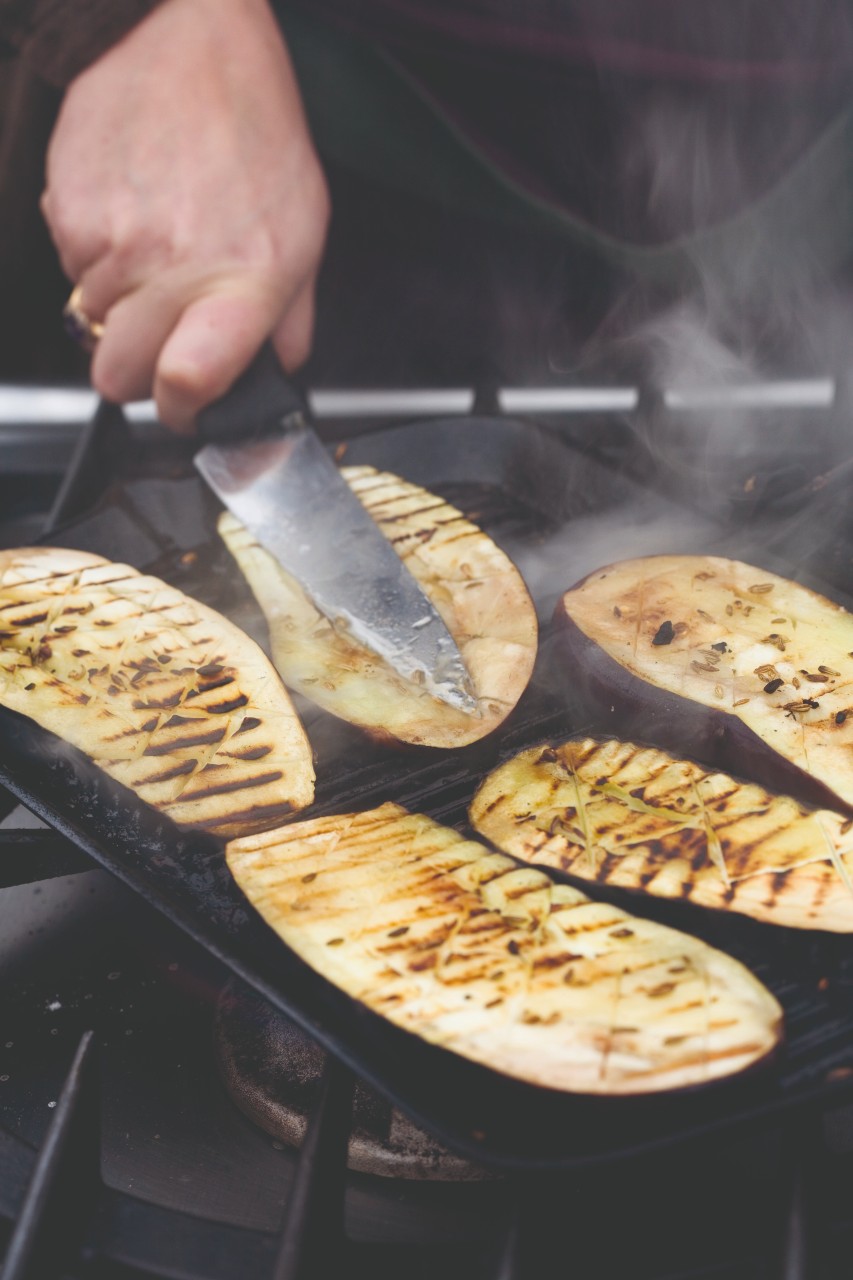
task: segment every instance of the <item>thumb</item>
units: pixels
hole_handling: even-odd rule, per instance
[[[306,362],[310,354],[313,337],[315,317],[315,281],[312,277],[300,290],[272,333],[272,343],[282,364],[286,371],[293,372]]]

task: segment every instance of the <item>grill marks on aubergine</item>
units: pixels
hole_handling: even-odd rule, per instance
[[[853,867],[853,831],[845,817],[825,810],[810,810],[793,800],[651,748],[618,740],[577,739],[525,751],[496,769],[481,785],[470,807],[471,821],[477,830],[511,855],[585,879],[740,911],[756,918],[790,926],[853,931],[853,898],[849,878]]]
[[[517,863],[426,818],[387,804],[367,813],[316,819],[229,843],[226,856],[237,882],[266,920],[302,958],[339,987],[405,1029],[499,1071],[545,1086],[596,1093],[640,1092],[702,1082],[744,1068],[770,1052],[778,1037],[780,1012],[775,1000],[741,965],[695,939],[588,898],[577,889],[555,883],[543,872]]]
[[[533,670],[537,649],[536,611],[518,570],[492,540],[447,502],[419,487],[369,467],[345,467],[341,473],[354,494],[442,616],[460,651],[478,704],[473,715],[439,700],[416,678],[406,678],[360,643],[346,627],[338,627],[321,614],[291,576],[257,543],[248,530],[226,512],[219,520],[219,529],[269,621],[272,658],[289,687],[336,716],[362,727],[378,741],[399,740],[417,745],[453,748],[467,745],[496,730],[517,703]]]
[[[101,768],[177,821],[203,827],[226,836],[271,825],[310,802],[313,795],[313,770],[307,741],[280,680],[258,646],[226,619],[159,580],[80,552],[41,548],[0,554],[0,702],[27,715],[90,756]]]

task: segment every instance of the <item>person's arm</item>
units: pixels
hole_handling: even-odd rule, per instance
[[[187,430],[199,409],[224,392],[269,335],[286,367],[295,368],[309,353],[313,327],[314,290],[329,214],[326,186],[308,131],[292,66],[267,0],[165,0],[70,84],[49,148],[43,209],[67,277],[82,286],[82,306],[89,316],[106,324],[91,366],[94,385],[106,397],[120,402],[154,393],[163,421]]]

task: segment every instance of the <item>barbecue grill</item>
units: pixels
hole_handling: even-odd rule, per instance
[[[841,1276],[853,1221],[844,1204],[851,1173],[845,1151],[853,1093],[853,950],[847,940],[762,926],[678,904],[632,900],[631,908],[693,932],[746,962],[786,1008],[787,1044],[772,1067],[725,1086],[625,1104],[561,1099],[510,1082],[407,1037],[330,989],[275,941],[230,883],[217,841],[172,828],[24,721],[4,712],[0,764],[7,818],[0,834],[1,961],[13,981],[0,1042],[0,1208],[8,1225],[5,1277],[266,1277],[443,1275],[523,1280],[560,1260],[590,1276],[611,1276],[630,1263],[643,1276]],[[527,577],[544,621],[561,591],[600,562],[668,548],[674,530],[703,550],[774,566],[846,601],[851,543],[839,433],[849,392],[841,380],[823,376],[669,390],[630,383],[381,393],[312,391],[312,405],[331,448],[346,461],[387,467],[448,496],[508,551]],[[214,503],[192,472],[189,449],[162,431],[145,408],[124,415],[75,391],[49,405],[23,389],[8,401],[7,443],[18,476],[44,469],[44,440],[66,465],[60,481],[50,467],[1,532],[6,546],[40,538],[107,554],[153,572],[235,618],[263,644],[264,622],[213,533]],[[500,757],[582,727],[551,666],[547,629],[532,686],[505,727],[491,739],[456,753],[367,748],[358,732],[305,705],[298,706],[318,758],[317,814],[346,811],[391,799],[461,828],[475,783]],[[751,424],[750,442],[715,473],[712,495],[697,459],[696,429],[709,400]],[[298,1157],[286,1144],[304,1136]]]

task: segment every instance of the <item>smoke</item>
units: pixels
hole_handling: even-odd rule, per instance
[[[584,363],[627,370],[642,386],[645,399],[635,427],[653,463],[707,509],[725,511],[732,498],[758,487],[795,485],[849,456],[850,447],[841,404],[850,387],[853,368],[853,304],[849,268],[853,247],[849,210],[849,93],[838,70],[853,49],[853,10],[835,9],[833,23],[802,6],[781,3],[774,22],[759,31],[741,12],[743,31],[723,30],[712,6],[693,13],[699,28],[679,40],[695,49],[726,49],[750,74],[715,83],[684,80],[628,86],[610,69],[602,68],[602,84],[622,125],[621,169],[633,238],[653,250],[656,275],[625,290],[588,346]],[[767,68],[787,71],[774,80]]]
[[[716,521],[699,513],[688,512],[657,494],[647,493],[605,511],[576,518],[560,533],[532,547],[513,548],[513,557],[535,601],[541,622],[549,619],[558,600],[564,591],[598,568],[625,559],[677,552],[688,554],[703,554],[720,534]]]
[[[853,380],[853,300],[849,270],[853,237],[845,196],[841,117],[848,93],[834,84],[667,84],[639,89],[602,70],[602,84],[621,120],[626,234],[674,264],[670,281],[649,277],[626,288],[588,345],[581,363],[640,386],[640,409],[625,421],[646,458],[647,495],[571,521],[548,545],[519,563],[546,613],[550,583],[570,585],[602,565],[626,558],[666,553],[726,554],[759,564],[766,549],[774,549],[774,568],[803,563],[828,536],[826,519],[809,519],[802,506],[780,504],[853,455],[848,408]],[[785,41],[818,59],[818,39],[802,31],[790,14]],[[836,31],[840,43],[851,49],[851,10]],[[568,371],[572,358],[567,350],[551,365]],[[697,20],[713,24],[713,10],[706,6]],[[822,51],[833,48],[827,28]]]

